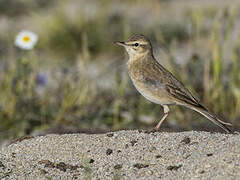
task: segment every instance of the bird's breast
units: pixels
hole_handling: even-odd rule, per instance
[[[142,95],[147,99],[152,102],[159,104],[172,104],[172,103],[168,98],[166,95],[165,89],[163,84],[161,83],[161,79],[157,78],[160,74],[157,75],[155,71],[152,68],[151,64],[144,64],[140,62],[136,63],[129,63],[128,65],[128,69],[129,75],[134,85],[141,95]]]

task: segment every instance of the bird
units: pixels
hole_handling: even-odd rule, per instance
[[[133,34],[128,40],[124,41],[115,41],[116,44],[124,47],[127,52],[129,57],[127,63],[127,67],[129,76],[138,92],[148,100],[154,103],[161,105],[163,108],[163,115],[161,119],[152,131],[158,131],[160,128],[163,122],[168,116],[170,111],[169,106],[174,105],[178,105],[186,107],[195,111],[201,114],[228,133],[232,132],[228,126],[232,125],[223,121],[214,113],[209,111],[206,107],[205,108],[195,96],[186,88],[182,82],[178,80],[175,76],[160,64],[155,58],[153,54],[153,50],[152,45],[149,39],[143,35],[139,34]]]

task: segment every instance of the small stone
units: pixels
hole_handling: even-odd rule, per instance
[[[122,164],[118,164],[114,166],[114,169],[121,169],[122,168]]]
[[[113,150],[111,149],[107,149],[106,154],[109,155],[113,153]]]
[[[149,165],[145,164],[137,163],[132,166],[135,167],[139,169],[149,167]]]
[[[173,165],[174,166],[169,166],[168,165],[167,170],[172,170],[170,171],[174,170],[178,170],[181,166],[182,168],[182,165],[177,166]]]
[[[12,155],[13,159],[14,158],[16,157],[16,153],[13,152]]]
[[[5,168],[5,167],[1,161],[0,162],[0,168]]]
[[[159,158],[163,158],[161,157],[163,156],[159,155],[154,156],[158,159]]]
[[[188,144],[191,142],[190,138],[186,136],[185,136],[183,140],[182,139],[181,143]]]
[[[182,157],[185,159],[186,159],[190,157],[191,155],[192,154],[187,154]]]
[[[61,162],[57,164],[56,167],[58,169],[64,172],[66,172],[67,166],[64,162]]]
[[[108,132],[107,137],[113,137],[114,135],[114,133],[109,133]]]
[[[136,140],[135,140],[133,140],[130,142],[133,147],[137,142]]]
[[[198,172],[200,173],[201,174],[202,174],[206,171],[202,170]]]
[[[137,133],[144,133],[145,131],[141,129],[136,130],[139,132]]]
[[[153,171],[149,170],[145,173],[150,176],[151,175],[153,174]]]
[[[94,159],[90,159],[89,163],[93,163],[94,161]]]
[[[153,152],[157,150],[158,149],[154,146],[153,145],[150,149],[150,152]]]
[[[79,166],[75,166],[67,164],[66,164],[63,162],[58,163],[49,161],[50,160],[42,160],[37,163],[46,165],[43,167],[47,168],[45,167],[50,168],[56,168],[60,170],[65,172],[67,170],[65,169],[76,170],[78,167],[79,169]]]

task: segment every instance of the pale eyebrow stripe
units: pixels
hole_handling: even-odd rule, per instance
[[[145,42],[140,42],[140,44],[137,40],[136,42],[127,43],[127,45],[135,46],[134,45],[136,44],[134,43],[139,43],[140,47],[142,45],[147,45],[147,43]]]

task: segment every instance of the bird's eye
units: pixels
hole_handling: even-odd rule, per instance
[[[137,47],[139,46],[139,43],[135,43],[134,46]]]

